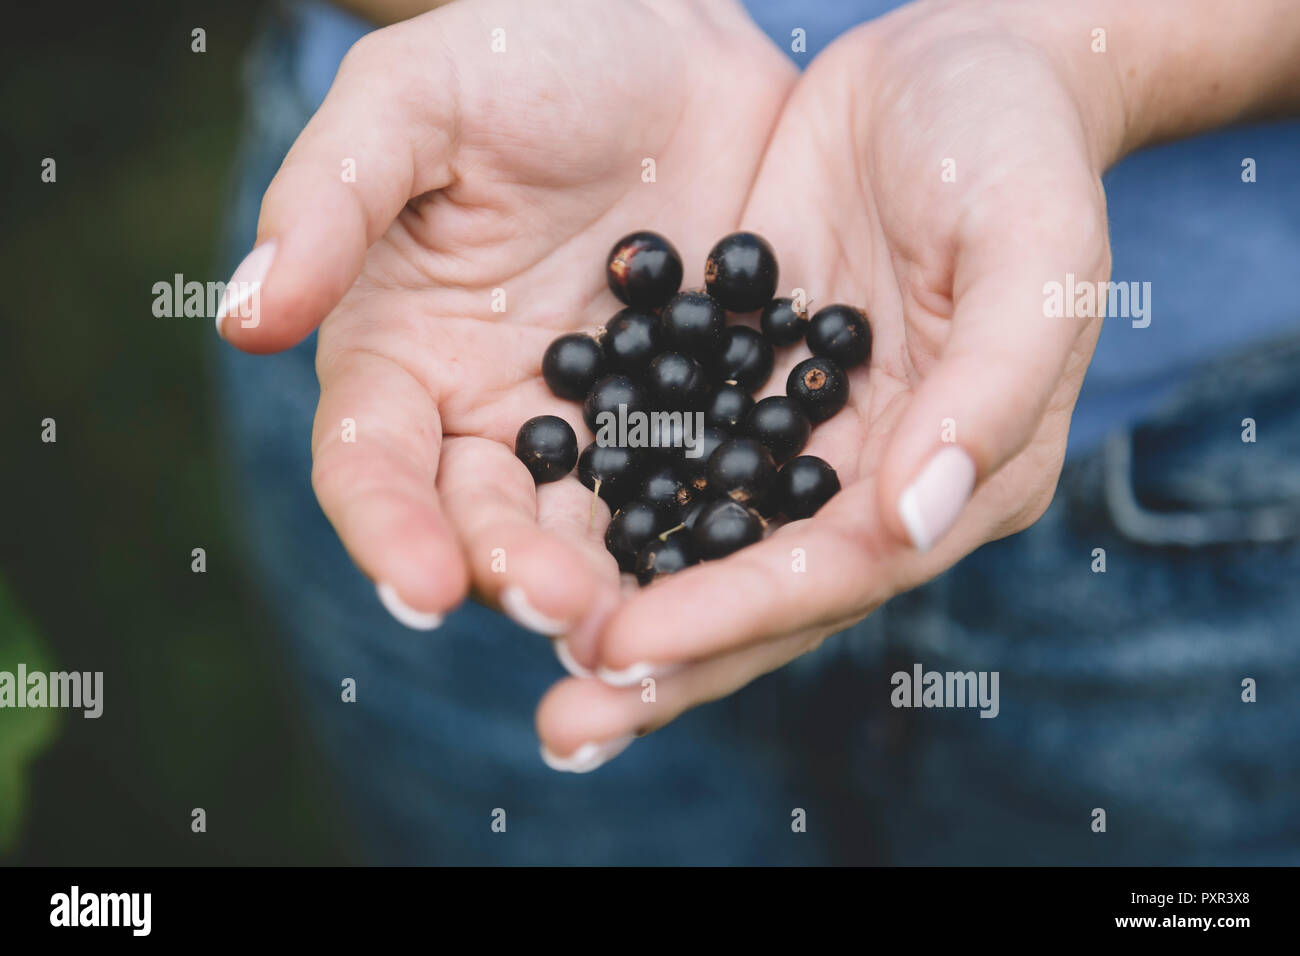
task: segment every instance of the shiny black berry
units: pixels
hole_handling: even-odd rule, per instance
[[[751,392],[755,392],[765,384],[773,369],[774,357],[772,346],[754,329],[742,325],[732,325],[726,329],[722,354],[717,364],[718,376],[725,381],[733,381]]]
[[[778,465],[798,454],[808,442],[811,432],[811,423],[797,402],[785,396],[771,396],[758,402],[746,417],[743,428],[746,435],[759,441],[769,450]]]
[[[612,248],[607,258],[606,276],[609,289],[625,304],[638,308],[656,308],[664,304],[680,287],[683,274],[682,261],[677,251],[667,239],[653,232],[636,232],[622,238]]]
[[[572,427],[563,419],[556,416],[545,415],[535,417],[525,422],[518,431],[515,443],[515,454],[526,466],[537,484],[558,480],[569,473],[578,457],[576,436]]]
[[[688,530],[693,529],[701,513],[717,500],[703,497],[696,497],[680,514],[680,523]]]
[[[788,376],[786,390],[788,396],[798,402],[813,423],[821,422],[831,417],[843,408],[848,399],[849,387],[846,374],[834,360],[826,357],[815,356],[797,364]]]
[[[709,389],[709,380],[701,364],[693,358],[677,352],[663,352],[650,363],[645,379],[649,393],[651,405],[655,411],[693,410],[699,408],[707,397]]]
[[[710,492],[708,473],[709,462],[717,449],[732,438],[731,433],[713,426],[706,426],[702,433],[693,434],[691,446],[680,448],[677,463],[678,471],[684,481],[694,494],[698,497]]]
[[[635,566],[635,571],[638,582],[643,586],[662,576],[675,573],[697,563],[699,559],[696,553],[691,534],[682,529],[673,533],[657,536],[647,543],[638,554]]]
[[[772,345],[778,347],[788,346],[797,343],[804,335],[809,322],[805,310],[796,310],[792,298],[778,298],[770,301],[764,308],[760,317],[760,325],[764,338]]]
[[[704,410],[706,424],[731,430],[736,430],[754,405],[754,401],[749,392],[739,384],[726,382],[716,386],[705,403]]]
[[[720,445],[710,458],[707,469],[708,491],[715,496],[726,496],[744,505],[756,505],[766,499],[775,481],[777,471],[771,452],[757,440],[750,438],[732,438]]]
[[[827,462],[815,456],[799,456],[788,461],[780,470],[775,489],[775,496],[780,512],[795,520],[811,517],[841,488],[836,472]]]
[[[562,336],[553,341],[545,351],[542,362],[543,377],[551,391],[558,397],[581,401],[603,373],[605,360],[601,347],[590,335],[574,333]]]
[[[699,514],[690,530],[699,557],[704,560],[715,560],[726,556],[744,547],[757,542],[763,537],[764,520],[753,510],[733,500],[722,499],[710,503]]]
[[[600,379],[587,394],[583,407],[584,421],[593,432],[599,432],[603,420],[597,417],[604,413],[611,413],[615,418],[606,420],[617,430],[620,405],[626,406],[626,413],[643,412],[647,409],[647,394],[644,388],[633,379],[623,374],[613,374]]]
[[[652,359],[664,349],[660,319],[653,313],[627,307],[618,313],[605,325],[601,342],[607,366],[611,371],[639,375],[643,373]]]
[[[694,414],[690,412],[673,412],[656,408],[651,410],[646,426],[645,436],[649,458],[657,463],[675,464],[679,459],[685,436],[686,419]],[[629,439],[635,437],[629,432]]]
[[[639,450],[615,445],[602,446],[593,442],[584,449],[578,460],[578,477],[583,485],[594,490],[613,508],[619,507],[634,497],[639,490],[643,460]]]
[[[676,469],[668,465],[662,465],[649,472],[642,481],[640,492],[640,500],[652,505],[662,513],[675,517],[694,498],[691,489],[683,482]]]
[[[701,290],[681,292],[664,305],[661,315],[665,345],[669,349],[689,355],[703,361],[711,360],[721,354],[726,326],[725,313],[719,303]]]
[[[754,233],[738,232],[725,237],[714,246],[706,261],[705,274],[707,291],[727,310],[734,312],[750,312],[760,309],[772,298],[778,283],[778,267],[774,251],[767,241]]]
[[[641,549],[654,537],[669,527],[669,517],[663,511],[644,501],[630,501],[614,514],[605,532],[604,541],[607,549],[617,560],[620,570],[629,573],[634,571],[636,558]]]
[[[811,318],[806,333],[807,344],[814,355],[829,357],[847,370],[869,360],[872,343],[872,333],[865,314],[861,310],[842,304],[833,304],[818,311]]]

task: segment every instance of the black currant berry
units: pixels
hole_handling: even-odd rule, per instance
[[[659,509],[644,501],[630,501],[614,514],[605,532],[604,540],[607,550],[616,558],[621,572],[634,572],[636,558],[641,549],[654,537],[667,529],[669,523],[665,514]]]
[[[615,445],[602,446],[593,442],[584,449],[578,460],[578,477],[583,485],[596,491],[613,509],[621,506],[635,496],[640,486],[642,459],[639,450]]]
[[[694,436],[694,448],[678,448],[678,470],[683,480],[698,498],[710,491],[708,472],[709,461],[718,448],[732,438],[730,433],[714,426],[706,426],[702,433]],[[698,451],[694,458],[690,455]]]
[[[848,305],[834,304],[817,311],[811,318],[806,333],[807,344],[814,355],[829,357],[847,370],[868,360],[871,352],[872,334],[865,313]]]
[[[733,500],[722,499],[710,503],[699,514],[691,531],[696,551],[702,560],[713,560],[722,558],[762,539],[764,524],[763,520],[756,512]]]
[[[657,463],[675,464],[679,460],[685,436],[685,419],[688,413],[673,415],[652,410],[647,427],[646,438],[649,459]]]
[[[726,310],[734,312],[750,312],[761,308],[773,297],[778,281],[778,267],[774,251],[767,241],[754,233],[738,232],[725,237],[714,246],[706,261],[705,272],[707,290]]]
[[[757,440],[750,438],[732,438],[720,445],[710,458],[707,470],[708,491],[715,496],[726,496],[743,505],[757,505],[766,499],[775,481],[777,470],[771,453]]]
[[[754,404],[754,400],[746,389],[734,382],[725,382],[715,388],[705,403],[704,410],[706,424],[731,430],[738,428]]]
[[[762,517],[769,520],[777,518],[780,513],[779,505],[776,499],[775,488],[775,484],[773,490],[763,501],[752,508]]]
[[[609,289],[625,304],[638,308],[656,308],[664,304],[680,287],[683,274],[682,261],[677,251],[667,239],[653,232],[636,232],[623,237],[612,248],[607,258],[606,276]]]
[[[815,456],[799,456],[788,461],[779,472],[774,495],[781,512],[793,520],[811,517],[841,488],[836,472],[827,462]]]
[[[657,536],[649,541],[640,551],[636,560],[635,571],[638,582],[642,585],[647,585],[659,577],[677,572],[697,563],[699,559],[695,552],[692,536],[683,529],[670,534]]]
[[[786,388],[787,395],[798,402],[813,423],[821,422],[831,417],[843,408],[848,399],[849,387],[846,374],[836,362],[828,357],[815,356],[797,364],[788,376]]]
[[[686,530],[693,529],[701,513],[717,500],[700,497],[696,497],[682,512],[680,516],[680,522]]]
[[[764,338],[772,345],[777,347],[788,346],[797,342],[804,336],[808,323],[806,311],[796,309],[791,298],[778,298],[770,301],[764,308],[760,317],[760,325]]]
[[[726,328],[722,355],[718,362],[719,377],[726,381],[734,381],[750,392],[755,392],[767,381],[773,369],[774,357],[772,346],[754,329],[742,325],[733,325]]]
[[[653,506],[663,513],[674,517],[680,513],[681,509],[690,503],[693,497],[691,489],[683,482],[674,468],[667,465],[657,467],[644,477],[640,491],[640,500]]]
[[[704,291],[694,290],[678,293],[663,307],[661,317],[664,339],[667,348],[696,358],[702,361],[709,361],[720,355],[724,342],[726,318],[722,307]]]
[[[545,415],[535,417],[525,422],[518,431],[515,444],[515,454],[526,466],[537,484],[558,480],[569,473],[578,457],[576,436],[571,426],[563,419],[556,416]]]
[[[627,307],[618,313],[605,325],[602,341],[606,363],[611,371],[637,375],[642,374],[653,358],[663,350],[663,346],[660,320],[655,314]]]
[[[811,423],[797,402],[785,396],[771,396],[758,402],[749,413],[744,423],[743,430],[746,435],[759,441],[769,450],[778,465],[798,454],[806,445],[811,433]]]
[[[702,405],[708,394],[709,386],[708,378],[699,362],[683,353],[665,352],[656,357],[650,364],[646,377],[651,403],[655,411],[673,411],[697,409]]]
[[[610,413],[615,416],[612,420],[613,426],[617,428],[620,404],[626,406],[626,412],[644,412],[647,407],[647,394],[642,386],[626,375],[616,374],[606,376],[595,383],[585,399],[583,407],[583,417],[588,427],[594,432],[598,432],[602,421],[597,417],[604,413]]]
[[[562,336],[553,341],[545,351],[542,362],[543,377],[551,391],[558,397],[581,401],[603,373],[605,359],[600,345],[590,335],[574,333]]]

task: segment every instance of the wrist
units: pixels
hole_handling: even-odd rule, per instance
[[[1099,172],[1131,152],[1156,143],[1189,136],[1230,123],[1300,113],[1300,18],[1292,0],[1260,0],[1248,6],[1222,0],[1082,0],[1074,3],[1049,5],[1032,13],[1016,3],[1017,15],[1028,14],[1027,27],[1052,49],[1096,147]]]

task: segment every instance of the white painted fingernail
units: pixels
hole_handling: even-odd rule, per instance
[[[597,675],[602,682],[614,687],[627,687],[637,685],[647,677],[659,677],[666,676],[664,669],[646,662],[641,662],[621,670],[613,670],[602,666],[598,668]]]
[[[503,609],[515,622],[526,628],[551,637],[565,632],[570,629],[568,623],[556,620],[541,613],[531,604],[522,588],[515,584],[506,588],[500,599]]]
[[[548,767],[559,772],[586,773],[596,769],[625,750],[635,738],[630,734],[601,743],[591,742],[582,745],[572,754],[566,757],[557,756],[543,744],[540,749],[541,757]]]
[[[927,551],[950,530],[971,496],[975,481],[976,469],[971,457],[959,446],[951,445],[937,452],[900,496],[898,507],[900,518],[916,548],[920,551]]]
[[[593,672],[582,665],[574,658],[568,646],[567,639],[561,638],[555,640],[554,647],[557,657],[568,673],[574,677],[585,679],[593,677]]]
[[[223,320],[232,313],[249,312],[240,318],[241,326],[247,328],[256,327],[260,321],[260,311],[258,300],[261,284],[269,271],[276,252],[276,240],[270,240],[253,249],[238,266],[228,283],[215,318],[216,334],[223,335]],[[251,299],[253,304],[251,310],[244,310]]]
[[[393,617],[408,628],[425,631],[432,630],[440,626],[443,620],[443,615],[433,612],[423,612],[410,607],[401,599],[392,585],[382,581],[376,588],[380,601]]]

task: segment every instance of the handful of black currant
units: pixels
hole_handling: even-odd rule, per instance
[[[580,480],[614,512],[603,539],[622,571],[634,573],[642,585],[702,561],[721,558],[761,539],[773,518],[806,519],[841,489],[835,470],[819,457],[800,455],[816,425],[842,410],[850,393],[846,371],[869,360],[873,334],[863,311],[840,303],[820,309],[811,318],[789,298],[774,298],[779,271],[773,248],[759,235],[739,231],[717,242],[705,263],[706,290],[679,291],[683,276],[682,259],[669,241],[654,232],[636,232],[616,242],[605,262],[607,286],[626,305],[596,334],[566,333],[549,345],[542,360],[542,375],[555,396],[582,402],[584,421],[597,438],[579,454],[575,430],[563,419],[549,414],[528,420],[517,433],[515,452],[539,484],[566,477],[576,463]],[[774,369],[775,348],[793,345],[804,338],[813,356],[797,364],[787,377],[785,394],[754,400]],[[727,313],[759,314],[758,328],[727,322]]]

